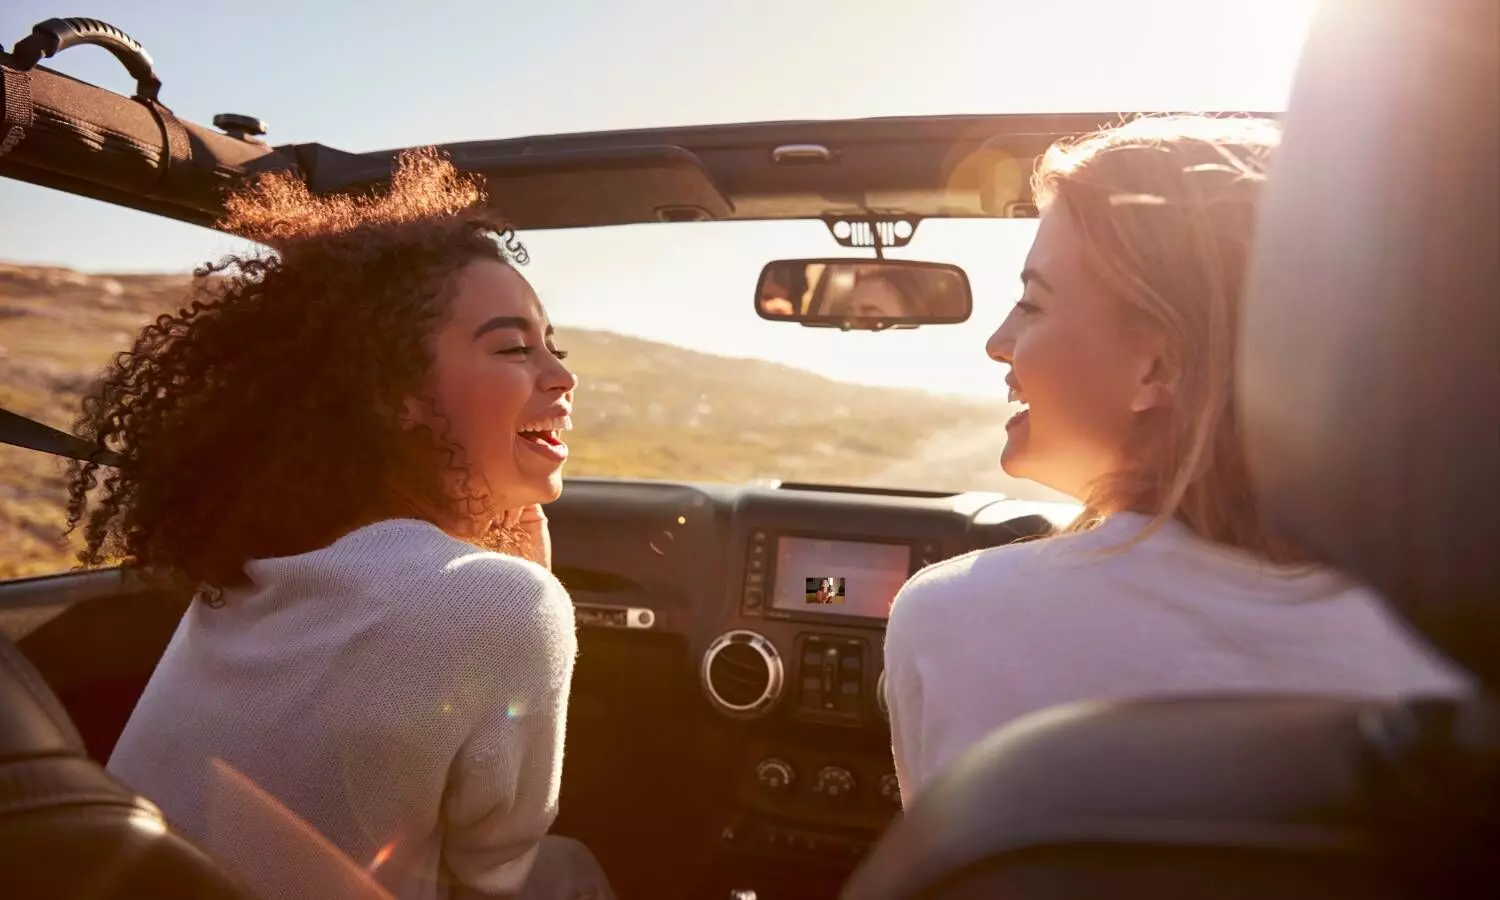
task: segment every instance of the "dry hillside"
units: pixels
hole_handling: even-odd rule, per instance
[[[832,381],[802,370],[761,361],[720,357],[606,332],[566,329],[558,336],[581,380],[568,474],[724,481],[769,477],[810,481],[897,483],[929,489],[996,488],[995,462],[1002,433],[990,426],[979,441],[972,427],[961,429],[968,441],[931,433],[931,422],[996,423],[1006,415],[999,407],[918,392],[866,387]],[[0,405],[66,430],[90,380],[151,316],[176,307],[188,287],[183,275],[89,275],[65,270],[0,263]],[[71,554],[60,542],[63,485],[60,461],[36,453],[0,445],[0,578],[62,570],[70,565]]]

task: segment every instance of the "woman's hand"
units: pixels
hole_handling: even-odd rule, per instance
[[[498,522],[504,536],[507,552],[530,560],[551,571],[551,549],[550,532],[547,518],[540,504],[531,504],[517,509],[506,510]]]

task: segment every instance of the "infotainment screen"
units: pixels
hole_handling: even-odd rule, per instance
[[[868,617],[884,619],[888,617],[891,602],[910,574],[911,547],[901,544],[845,541],[795,537],[780,537],[777,542],[772,608],[779,610]]]

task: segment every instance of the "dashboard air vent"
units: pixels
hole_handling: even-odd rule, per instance
[[[768,639],[756,632],[745,630],[736,630],[723,634],[711,644],[703,657],[702,678],[705,691],[710,700],[725,714],[740,718],[753,718],[768,712],[779,698],[784,682],[784,668],[778,652]]]

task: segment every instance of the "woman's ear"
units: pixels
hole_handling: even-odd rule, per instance
[[[1143,339],[1138,378],[1131,399],[1131,412],[1140,413],[1169,406],[1176,392],[1177,384],[1176,367],[1169,364],[1166,355],[1166,342],[1163,336],[1153,336]]]

